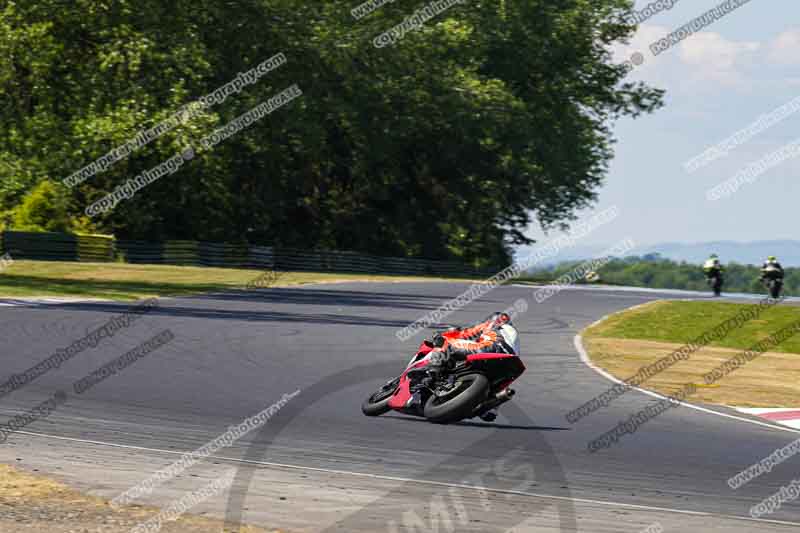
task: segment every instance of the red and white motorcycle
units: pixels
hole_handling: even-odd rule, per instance
[[[428,355],[435,346],[428,340],[424,340],[402,374],[384,385],[362,404],[362,412],[368,416],[377,416],[393,410],[410,415],[420,416],[437,423],[450,423],[476,416],[491,422],[496,416],[492,411],[512,398],[515,392],[508,386],[525,371],[525,366],[518,355],[518,344],[515,337],[511,344],[515,353],[480,353],[468,355],[464,360],[454,362],[445,372],[434,374],[438,377],[433,381],[425,368],[430,362]],[[457,338],[458,330],[440,333],[444,337]]]

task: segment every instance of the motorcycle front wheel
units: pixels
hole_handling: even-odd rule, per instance
[[[710,285],[715,296],[720,296],[723,283],[723,280],[721,276],[717,275],[712,277],[708,279],[708,284]]]
[[[469,374],[458,377],[451,389],[437,390],[437,394],[430,396],[426,402],[423,411],[425,418],[436,423],[451,423],[469,417],[477,406],[486,399],[489,388],[489,379],[482,374]]]
[[[778,299],[780,296],[782,287],[782,283],[779,281],[773,281],[769,286],[770,296],[774,299]]]
[[[380,389],[374,393],[363,402],[362,407],[362,412],[367,416],[379,416],[391,410],[388,404],[399,384],[399,377],[386,384]]]

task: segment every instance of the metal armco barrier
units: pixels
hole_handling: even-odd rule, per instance
[[[5,231],[0,234],[0,254],[7,252],[16,259],[64,261],[105,262],[117,261],[141,264],[162,264],[207,267],[267,269],[290,271],[303,271],[403,275],[468,276],[491,276],[496,270],[478,269],[462,263],[414,258],[392,258],[345,251],[307,250],[288,248],[276,248],[257,245],[179,240],[156,242],[117,239],[112,236],[78,235],[62,233],[48,233]]]

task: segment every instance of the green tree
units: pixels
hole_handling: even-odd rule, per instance
[[[667,259],[654,259],[650,257],[631,256],[623,258],[614,258],[597,270],[604,283],[639,287],[662,288],[703,291],[709,290],[701,265],[690,264],[686,262],[677,262]],[[733,262],[725,266],[723,291],[766,294],[766,290],[760,279],[760,266],[744,265]],[[800,268],[785,268],[784,294],[792,296],[800,296]],[[565,261],[554,266],[546,273],[550,279],[557,279],[579,265],[584,261]],[[540,276],[543,272],[535,272],[534,277]]]
[[[240,0],[234,6],[209,0],[118,0],[111,2],[76,0],[68,9],[60,1],[6,2],[0,12],[0,95],[6,104],[0,108],[0,206],[11,210],[42,179],[61,180],[198,98],[281,51],[289,62],[197,118],[178,127],[71,191],[67,209],[76,220],[88,204],[295,82],[304,95],[182,167],[176,174],[159,180],[95,221],[101,231],[142,239],[182,238],[255,242],[283,246],[349,249],[389,255],[415,255],[465,261],[481,266],[508,263],[510,246],[529,242],[523,230],[535,221],[546,228],[565,227],[578,211],[593,203],[612,157],[613,121],[650,112],[661,106],[662,91],[626,81],[624,67],[611,62],[610,44],[630,37],[635,28],[620,21],[633,3],[629,0],[510,0],[456,5],[391,46],[376,49],[372,40],[413,13],[413,6],[393,2],[358,22],[350,14],[350,1],[310,3],[299,0]]]
[[[68,211],[68,201],[63,192],[58,190],[56,185],[49,181],[45,180],[36,185],[23,199],[21,203],[12,212],[13,228],[28,231],[57,231],[64,232],[74,229],[72,220]]]

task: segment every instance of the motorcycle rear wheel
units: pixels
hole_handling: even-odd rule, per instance
[[[451,423],[469,417],[477,406],[486,399],[489,388],[489,380],[485,375],[476,373],[460,376],[456,382],[456,386],[451,393],[441,396],[432,395],[426,402],[423,411],[425,418],[434,423]]]

